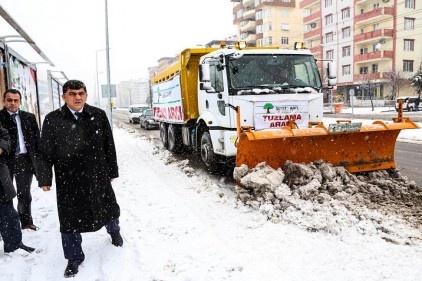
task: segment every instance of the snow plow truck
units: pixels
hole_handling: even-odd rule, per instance
[[[335,166],[343,166],[351,173],[395,168],[394,153],[396,140],[401,130],[418,128],[417,124],[400,115],[387,123],[376,121],[371,124],[354,123],[349,120],[340,120],[328,126],[323,125],[323,87],[316,60],[310,51],[301,43],[296,43],[293,49],[283,49],[276,47],[245,47],[241,41],[230,47],[223,44],[218,48],[197,47],[186,49],[179,53],[172,62],[163,67],[158,66],[157,70],[150,80],[152,91],[152,103],[155,117],[160,123],[160,137],[164,147],[174,153],[197,153],[211,173],[223,168],[239,166],[245,163],[250,169],[263,162],[276,169],[284,166],[287,160],[299,163],[309,163],[316,160],[323,160]],[[329,87],[335,85],[336,70],[333,62],[322,62],[326,64]]]

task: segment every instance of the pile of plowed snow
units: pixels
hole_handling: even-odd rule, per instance
[[[409,181],[396,170],[371,172],[357,175],[350,173],[342,167],[335,167],[322,161],[317,161],[306,165],[287,162],[284,168],[275,170],[264,163],[259,164],[254,168],[250,169],[245,165],[235,168],[234,177],[239,184],[235,188],[239,199],[245,204],[263,213],[273,222],[287,222],[298,225],[310,231],[323,231],[334,234],[345,234],[349,231],[355,231],[367,235],[379,235],[384,239],[393,243],[402,244],[422,243],[422,190],[413,181]]]

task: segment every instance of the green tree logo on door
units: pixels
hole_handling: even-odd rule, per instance
[[[263,108],[266,109],[268,114],[270,113],[270,109],[272,109],[275,107],[270,103],[266,103]]]

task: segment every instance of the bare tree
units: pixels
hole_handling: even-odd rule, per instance
[[[418,112],[419,108],[419,105],[422,93],[422,61],[419,68],[419,70],[412,76],[411,81],[412,81],[411,86],[414,87],[418,94],[418,98],[415,107]]]
[[[371,103],[372,111],[374,111],[373,94],[376,88],[375,84],[372,80],[371,77],[372,79],[371,75],[367,74],[361,74],[357,77],[360,77],[356,80],[360,83],[363,93],[366,89],[367,90],[369,94],[369,98]]]
[[[398,71],[388,71],[390,72],[386,72],[383,74],[383,78],[388,80],[387,85],[388,83],[391,87],[392,91],[390,98],[392,100],[399,96],[399,92],[400,88],[404,86],[409,85],[409,81],[407,76],[406,78],[405,76],[402,72]]]

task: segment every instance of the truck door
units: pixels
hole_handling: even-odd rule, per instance
[[[210,65],[210,80],[212,89],[207,91],[204,95],[205,99],[202,104],[202,110],[207,111],[212,115],[216,122],[210,127],[220,127],[220,129],[229,128],[232,126],[230,120],[233,113],[230,112],[231,109],[225,106],[228,102],[227,76],[225,74],[226,68],[221,66],[220,62],[211,62]]]

